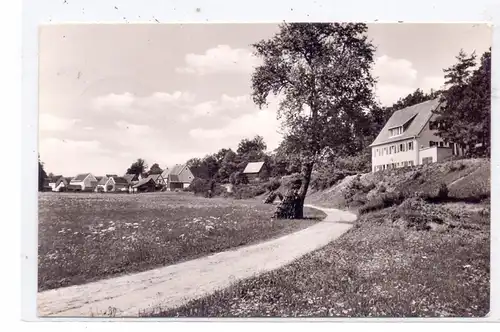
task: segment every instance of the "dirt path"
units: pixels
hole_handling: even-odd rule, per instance
[[[279,268],[308,253],[324,246],[344,233],[353,226],[349,224],[357,218],[354,214],[345,211],[310,206],[326,212],[327,216],[323,221],[303,230],[266,242],[216,254],[201,258],[140,273],[79,285],[45,291],[37,294],[38,316],[68,317],[110,316],[123,317],[137,317],[138,313],[160,307],[167,308],[179,306],[185,302],[211,293],[218,289],[226,287],[235,281],[251,277],[256,274]]]

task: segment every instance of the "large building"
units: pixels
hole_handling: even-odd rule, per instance
[[[444,142],[440,137],[436,135],[436,125],[433,121],[436,116],[432,111],[441,106],[439,99],[435,99],[412,106],[394,112],[377,137],[371,145],[372,153],[372,171],[374,172],[382,170],[407,166],[411,166],[435,162],[444,160],[454,155],[462,154],[460,150],[455,144]]]

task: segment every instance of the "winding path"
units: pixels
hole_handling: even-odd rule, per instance
[[[272,240],[215,254],[205,257],[144,272],[103,280],[96,282],[39,292],[37,297],[38,313],[39,317],[49,316],[56,317],[85,317],[94,316],[137,317],[140,311],[146,311],[160,307],[164,309],[181,305],[187,301],[212,293],[217,289],[224,288],[236,281],[251,277],[257,274],[279,268],[306,254],[322,247],[334,240],[351,228],[356,216],[350,212],[334,209],[329,209],[307,205],[325,212],[327,216],[323,221],[300,231]]]

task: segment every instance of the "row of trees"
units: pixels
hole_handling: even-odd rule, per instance
[[[141,158],[138,158],[135,162],[134,161],[128,169],[127,168],[126,174],[142,175],[140,176],[145,177],[146,177],[150,175],[161,174],[164,170],[160,167],[158,163],[156,163],[152,164],[148,171],[148,166],[145,160]]]

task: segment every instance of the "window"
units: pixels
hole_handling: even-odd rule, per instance
[[[403,128],[401,125],[400,127],[396,127],[396,128],[389,129],[390,133],[391,138],[392,137],[397,136],[403,134]]]
[[[431,157],[426,157],[422,159],[422,163],[424,164],[428,164],[433,162],[433,158]]]
[[[387,154],[387,147],[385,147],[384,150],[384,154]]]
[[[404,162],[403,166],[406,167],[408,166],[408,161],[404,161]]]
[[[439,147],[444,147],[444,142],[440,141],[442,142],[439,142]]]
[[[403,143],[399,145],[399,148],[401,152],[404,152],[405,150],[405,144]]]
[[[432,141],[429,141],[429,147],[432,147],[436,145],[436,142]]]
[[[429,129],[432,130],[436,130],[438,127],[438,123],[435,121],[430,121],[429,124]]]
[[[411,150],[413,150],[413,142],[408,142],[408,148],[409,152]]]
[[[413,161],[409,161],[409,165],[412,166],[414,166],[414,162]]]

